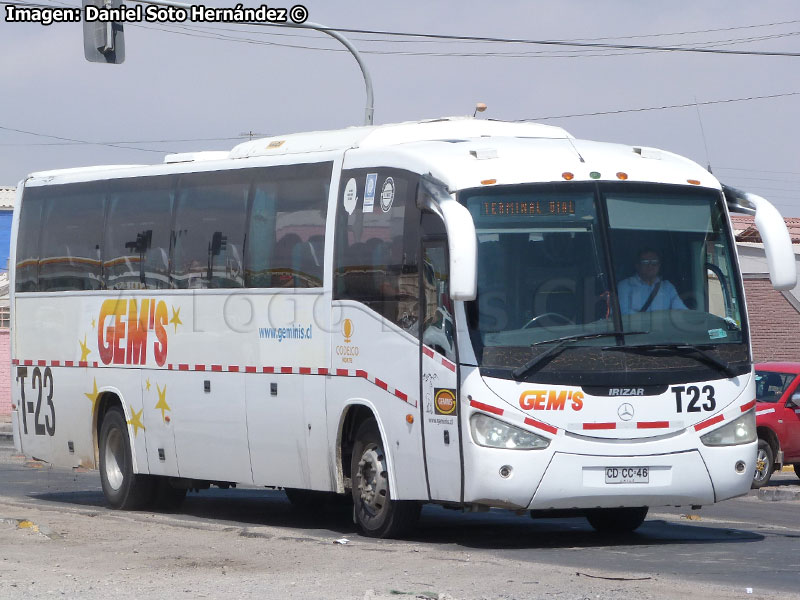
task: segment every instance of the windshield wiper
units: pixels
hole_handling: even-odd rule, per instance
[[[551,348],[533,358],[523,365],[512,370],[512,375],[516,380],[526,375],[538,365],[547,359],[555,355],[567,347],[572,342],[587,339],[606,337],[643,334],[650,333],[643,331],[611,331],[605,332],[581,334],[537,342],[530,345],[531,348],[548,343],[556,343]]]
[[[714,367],[718,370],[722,372],[730,378],[736,377],[736,373],[732,370],[728,363],[716,357],[699,346],[691,344],[674,344],[664,343],[662,344],[649,344],[625,346],[613,346],[603,347],[603,350],[616,351],[654,351],[663,350],[676,351],[683,354],[692,355],[699,360]]]

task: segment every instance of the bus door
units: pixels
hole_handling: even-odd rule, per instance
[[[449,297],[447,238],[437,236],[423,239],[420,275],[421,317],[421,405],[427,480],[431,500],[460,502],[462,498],[462,469],[458,391],[458,381],[453,301]]]

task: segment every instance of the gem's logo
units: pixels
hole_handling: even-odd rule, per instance
[[[451,415],[455,413],[457,406],[455,390],[444,388],[435,388],[434,404],[436,414],[443,415]]]
[[[147,353],[150,340],[155,363],[162,367],[166,361],[168,340],[166,326],[170,322],[166,302],[153,299],[109,299],[102,303],[97,325],[99,355],[103,364],[131,364],[138,365],[147,363]]]
[[[349,318],[344,320],[342,327],[342,332],[344,336],[345,343],[350,343],[354,330],[353,323]]]
[[[568,400],[570,403],[570,408],[575,411],[580,411],[583,407],[583,400],[584,396],[583,392],[578,391],[556,390],[527,390],[522,392],[519,399],[519,403],[522,409],[527,410],[565,410]]]

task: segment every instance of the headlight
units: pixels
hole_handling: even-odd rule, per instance
[[[749,410],[744,414],[728,424],[702,436],[701,439],[702,443],[708,446],[727,446],[736,445],[754,442],[757,438],[755,412],[754,410]]]
[[[470,426],[473,440],[479,445],[487,447],[511,449],[540,449],[548,447],[550,440],[546,438],[524,430],[483,414],[477,413],[470,418]]]

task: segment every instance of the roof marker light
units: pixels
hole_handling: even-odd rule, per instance
[[[629,178],[628,177],[627,173],[623,172],[619,172],[615,174],[619,180],[626,180]]]
[[[486,180],[482,180],[481,183],[483,185],[492,185],[498,182],[497,181],[496,179],[488,179]]]
[[[566,172],[562,173],[563,180],[564,179],[570,181],[574,179],[574,174],[570,172]]]
[[[700,185],[701,183],[699,180],[689,179],[686,181],[690,184],[695,185]]]
[[[593,171],[589,174],[591,179],[598,179],[602,176],[601,175],[599,172]]]

